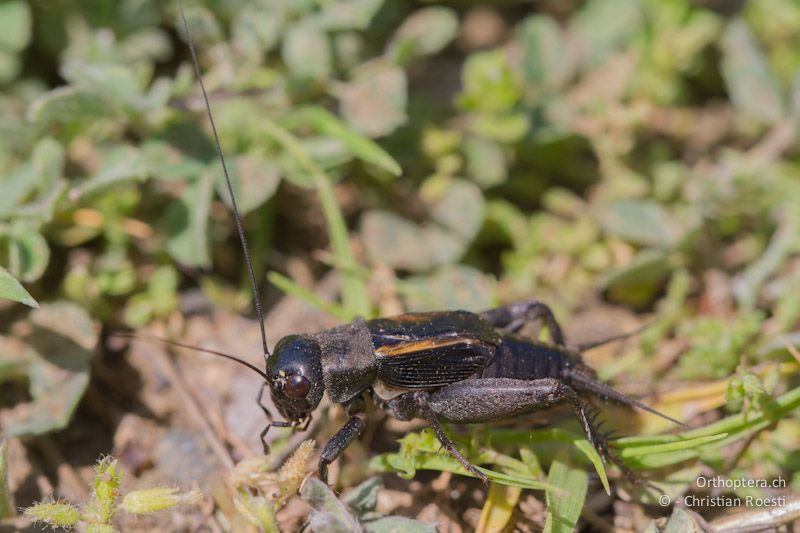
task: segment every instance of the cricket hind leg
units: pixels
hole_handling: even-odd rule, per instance
[[[422,392],[415,392],[413,397],[418,409],[419,414],[429,422],[437,438],[445,450],[452,456],[468,471],[474,475],[483,482],[483,484],[488,486],[489,480],[487,476],[482,472],[465,457],[461,454],[454,444],[447,435],[436,414],[428,403],[428,393]]]
[[[545,323],[553,343],[559,346],[566,346],[562,329],[549,306],[535,299],[531,299],[502,306],[482,312],[480,316],[489,322],[495,327],[514,333],[519,331],[527,324],[540,319]]]
[[[428,401],[432,394],[436,394],[440,391],[432,393],[420,391],[407,393],[388,400],[377,400],[378,405],[390,416],[401,421],[408,421],[418,417],[426,419],[429,423],[443,448],[449,453],[468,471],[477,477],[486,485],[488,484],[488,477],[483,473],[459,452],[442,427],[438,414]]]
[[[428,402],[434,415],[446,421],[457,423],[471,423],[508,418],[527,413],[560,402],[566,402],[570,405],[584,432],[587,439],[606,463],[612,463],[619,468],[626,479],[635,484],[641,483],[638,477],[610,448],[608,434],[602,432],[597,420],[597,414],[570,385],[561,380],[553,378],[546,378],[534,380],[522,380],[503,378],[489,378],[461,381],[428,394]]]

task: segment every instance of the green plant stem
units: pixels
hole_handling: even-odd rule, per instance
[[[266,133],[282,146],[306,172],[309,186],[315,188],[321,203],[329,234],[332,250],[337,260],[342,280],[342,300],[344,309],[348,312],[348,318],[351,319],[357,316],[370,317],[372,313],[370,302],[365,283],[360,277],[355,259],[349,243],[349,237],[345,220],[336,200],[330,177],[316,164],[309,153],[299,140],[287,130],[269,119],[265,118],[264,125]]]

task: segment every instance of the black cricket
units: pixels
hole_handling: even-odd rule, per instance
[[[318,474],[325,481],[328,467],[365,428],[364,401],[366,395],[391,416],[400,420],[423,418],[429,422],[442,446],[470,472],[485,482],[487,478],[458,451],[443,429],[441,422],[468,424],[511,418],[562,402],[568,402],[589,440],[605,461],[611,460],[631,479],[636,478],[609,449],[606,436],[598,429],[594,412],[583,396],[592,395],[649,411],[678,424],[682,424],[617,391],[596,379],[594,371],[583,362],[579,354],[566,347],[561,329],[548,306],[535,300],[529,300],[478,313],[451,311],[403,314],[396,317],[357,321],[312,335],[290,335],[280,340],[267,360],[267,370],[258,403],[269,414],[261,399],[264,390],[269,387],[274,404],[291,426],[304,426],[324,395],[345,408],[349,419],[321,451]],[[517,335],[528,322],[545,320],[553,345]],[[270,425],[262,433],[263,440]]]
[[[533,299],[482,312],[450,311],[406,314],[390,318],[360,320],[311,335],[291,335],[280,339],[271,355],[268,350],[259,293],[239,212],[186,18],[179,3],[183,25],[231,199],[232,209],[248,269],[261,330],[266,372],[228,354],[172,343],[235,360],[259,374],[265,380],[256,401],[270,420],[274,418],[262,401],[264,392],[268,387],[274,404],[286,421],[271,421],[260,435],[266,451],[266,434],[270,427],[305,428],[325,393],[334,402],[342,405],[350,418],[321,451],[318,476],[327,481],[327,468],[365,429],[365,400],[368,396],[389,415],[400,420],[427,419],[443,447],[470,472],[486,483],[488,478],[460,453],[443,429],[442,422],[465,424],[507,419],[559,403],[568,402],[590,442],[605,461],[616,463],[630,480],[636,478],[608,447],[607,435],[600,431],[587,397],[593,396],[649,411],[675,423],[684,425],[597,380],[594,371],[581,360],[580,349],[567,349],[562,331],[548,306]],[[540,320],[546,324],[552,344],[518,335],[525,324]],[[584,347],[592,347],[612,339]]]

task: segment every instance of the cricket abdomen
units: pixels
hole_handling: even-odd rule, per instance
[[[568,378],[572,368],[585,366],[577,355],[557,346],[534,341],[517,336],[508,334],[502,336],[502,342],[497,348],[494,358],[480,373],[477,377],[484,378],[506,378],[528,380],[551,378],[563,379]]]

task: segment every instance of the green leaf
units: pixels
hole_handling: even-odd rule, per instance
[[[178,181],[198,179],[206,169],[208,163],[216,158],[215,149],[208,139],[193,126],[186,123],[174,124],[158,135],[145,140],[140,147],[146,165],[146,174],[157,177],[161,180]],[[217,163],[217,170],[221,166]]]
[[[446,265],[430,273],[417,276],[413,276],[397,281],[397,288],[403,299],[405,308],[419,311],[449,309],[459,309],[479,311],[490,308],[496,301],[494,280],[488,275],[474,268],[464,265]]]
[[[450,8],[439,6],[421,8],[406,18],[394,34],[388,44],[386,55],[391,57],[393,61],[401,65],[416,57],[436,54],[443,49],[455,38],[458,28],[458,18],[456,12]]]
[[[367,29],[374,16],[384,3],[384,0],[339,0],[336,2],[332,2],[323,4],[323,8],[317,18],[319,25],[326,30],[331,31],[362,30]]]
[[[84,180],[70,191],[70,198],[76,200],[87,195],[100,193],[130,181],[143,181],[147,176],[147,168],[144,157],[138,148],[122,144],[109,147],[102,150],[102,163],[100,169],[94,174]]]
[[[0,298],[16,301],[35,308],[39,308],[39,305],[16,279],[4,268],[0,266]]]
[[[740,306],[746,309],[754,308],[761,289],[770,277],[783,266],[794,251],[798,249],[800,242],[797,237],[800,232],[800,212],[796,209],[787,209],[778,222],[778,227],[773,234],[767,247],[762,253],[735,276],[732,282],[733,294],[736,298]]]
[[[479,111],[489,114],[494,114],[509,111],[516,105],[521,96],[521,91],[517,84],[506,56],[502,49],[484,52],[479,52],[468,57],[462,70],[462,82],[463,90],[459,97],[459,103],[464,109],[472,111]]]
[[[728,26],[722,37],[721,43],[723,55],[721,69],[731,100],[739,111],[769,125],[783,118],[785,106],[775,78],[754,35],[744,20],[736,18]]]
[[[711,378],[720,379],[730,376],[741,361],[741,354],[746,352],[754,337],[759,334],[764,318],[763,312],[757,310],[748,312],[743,310],[740,312],[723,318],[711,315],[699,316],[692,321],[681,324],[677,333],[687,340],[689,349],[684,352],[678,364],[680,375],[688,379],[706,379]]]
[[[338,500],[332,490],[324,483],[315,477],[308,477],[300,488],[300,495],[312,508],[310,519],[311,530],[315,532],[344,533],[356,532],[362,530],[355,518],[351,516],[344,504]]]
[[[641,251],[635,255],[628,265],[612,271],[602,276],[598,283],[600,290],[604,291],[610,300],[618,302],[625,302],[635,306],[645,305],[655,297],[656,293],[668,278],[673,269],[673,265],[668,255],[659,250],[646,249]]]
[[[471,477],[476,477],[471,473],[465,470],[461,464],[446,452],[440,450],[440,453],[420,453],[411,458],[404,458],[397,454],[386,454],[375,459],[372,463],[374,468],[402,472],[403,477],[410,478],[414,476],[417,470],[447,471]],[[506,485],[536,490],[545,490],[549,485],[531,477],[518,474],[509,474],[478,466],[476,468],[487,476],[490,481]]]
[[[214,176],[211,172],[206,172],[199,178],[189,184],[184,192],[168,210],[165,217],[168,236],[167,243],[167,250],[176,261],[193,266],[209,266],[210,260],[207,230],[213,190]]]
[[[283,59],[292,75],[299,78],[309,78],[317,80],[324,80],[329,77],[332,69],[332,60],[329,40],[327,36],[319,25],[310,21],[305,21],[299,24],[291,26],[285,37],[281,51]]]
[[[75,59],[65,62],[62,68],[63,76],[74,86],[84,88],[85,90],[94,92],[103,97],[107,102],[115,104],[122,109],[141,110],[145,108],[145,101],[142,88],[133,65],[104,63],[95,64]]]
[[[196,47],[203,49],[205,45],[209,45],[221,38],[222,34],[222,30],[220,25],[213,13],[208,9],[199,5],[190,5],[186,7],[184,12],[189,30]],[[186,41],[184,25],[178,21],[179,23],[175,25],[182,39]]]
[[[353,155],[344,143],[333,137],[322,135],[311,135],[302,139],[302,144],[320,168],[326,171],[338,169],[354,159]]]
[[[178,303],[177,292],[180,280],[177,270],[171,265],[160,265],[150,275],[147,285],[147,293],[149,294],[152,307],[157,315],[165,315],[178,307]]]
[[[312,532],[319,533],[341,533],[360,532],[383,533],[403,532],[422,533],[435,533],[437,530],[434,525],[403,517],[390,516],[382,517],[373,511],[377,501],[377,494],[382,482],[377,477],[364,482],[353,490],[347,498],[339,500],[328,485],[316,478],[310,477],[303,482],[299,494],[312,508],[310,522]],[[360,524],[356,516],[352,515],[348,509],[348,505],[360,515],[366,513],[364,522]],[[375,518],[367,519],[370,515]]]
[[[379,489],[381,488],[382,482],[379,477],[372,477],[361,483],[346,494],[341,500],[359,516],[375,510]]]
[[[46,128],[53,125],[64,124],[80,121],[89,121],[95,119],[106,119],[113,118],[114,112],[111,106],[95,92],[68,86],[55,89],[37,98],[30,106],[28,112],[28,119],[41,128]]]
[[[33,522],[47,524],[53,528],[57,528],[69,530],[76,526],[81,520],[81,512],[79,508],[73,504],[61,502],[44,502],[35,504],[28,508],[24,509],[25,516]],[[111,533],[101,530],[101,525],[92,525],[86,528],[86,533]]]
[[[378,59],[361,65],[356,69],[352,81],[343,87],[339,95],[341,112],[346,121],[357,130],[369,137],[374,138],[387,135],[406,123],[408,117],[406,111],[408,98],[406,74],[403,70],[385,61]]]
[[[483,188],[489,188],[501,184],[506,181],[508,173],[506,157],[500,145],[491,141],[477,137],[469,136],[464,141],[463,149],[466,159],[468,176]]]
[[[301,118],[307,120],[315,129],[321,133],[337,139],[344,143],[353,154],[364,162],[377,166],[396,176],[401,175],[402,169],[397,161],[375,142],[351,130],[337,117],[323,108],[316,106],[309,106],[301,109],[298,113]]]
[[[468,243],[475,237],[483,224],[485,211],[483,195],[475,185],[463,180],[453,180],[442,196],[430,209],[432,219],[438,224],[446,228],[461,242]]]
[[[436,525],[423,522],[405,517],[395,516],[387,516],[363,523],[363,528],[366,533],[435,533],[439,530]]]
[[[32,401],[17,405],[14,409],[3,412],[2,420],[5,434],[9,436],[35,435],[63,428],[67,425],[84,392],[89,380],[89,365],[97,340],[95,325],[84,310],[75,304],[64,302],[43,305],[30,313],[31,332],[22,339],[31,347],[28,357],[29,388]]]
[[[529,232],[529,224],[528,220],[519,208],[511,202],[501,199],[493,199],[486,202],[486,218],[487,226],[496,227],[512,243],[514,248],[518,249],[524,246]]]
[[[464,180],[457,179],[452,181],[447,189],[430,209],[432,221],[423,225],[418,225],[404,219],[393,213],[381,210],[368,211],[361,218],[361,232],[367,252],[373,260],[387,264],[395,268],[416,272],[425,271],[456,261],[463,255],[483,224],[485,211],[483,196],[477,186]]]
[[[50,257],[50,249],[46,240],[38,231],[28,228],[20,228],[12,231],[9,237],[9,246],[8,255],[9,269],[13,275],[25,282],[32,282],[38,280],[46,270]]]
[[[394,213],[382,210],[371,210],[362,215],[360,223],[360,232],[368,254],[372,261],[384,263],[398,269],[414,271],[424,271],[436,265],[446,263],[459,255],[459,248],[445,238],[442,243],[443,247],[431,250],[431,246],[423,241],[425,234],[422,228]]]
[[[40,191],[46,192],[56,187],[58,182],[62,177],[62,172],[65,159],[65,153],[64,149],[60,143],[51,137],[45,137],[38,142],[31,153],[31,160]]]
[[[568,466],[562,459],[555,459],[551,465],[548,476],[548,484],[552,487],[559,487],[560,491],[546,490],[547,516],[544,529],[545,533],[572,533],[575,529],[583,507],[588,487],[588,475],[585,470]]]
[[[18,205],[27,199],[35,189],[36,185],[36,175],[34,167],[31,163],[23,163],[11,172],[3,176],[3,180],[0,184],[0,217],[6,218],[16,214]]]
[[[22,70],[22,62],[20,58],[16,53],[1,49],[0,50],[0,83],[4,84],[16,79]]]
[[[396,471],[403,477],[412,478],[419,469],[426,470],[447,471],[473,477],[459,462],[443,449],[432,430],[428,429],[420,432],[406,435],[401,441],[401,451],[375,457],[371,462],[371,468],[380,471]],[[491,462],[506,471],[500,471],[476,467],[488,477],[490,481],[506,485],[537,490],[548,489],[548,484],[532,477],[530,469],[523,462],[495,453],[474,462]]]
[[[682,229],[661,204],[648,200],[619,200],[612,204],[604,220],[606,231],[633,243],[646,246],[654,246],[667,249],[673,247],[679,240],[683,233]]]
[[[570,60],[569,49],[558,23],[551,17],[546,15],[536,15],[526,19],[521,26],[520,37],[523,53],[523,71],[526,79],[537,92],[554,90],[563,86],[574,71],[574,61]]]
[[[4,49],[5,51],[16,52],[23,50],[29,44],[32,33],[32,17],[30,5],[26,1],[20,0],[6,0],[0,3],[0,49]]]
[[[230,177],[239,212],[243,216],[262,205],[275,194],[281,179],[280,169],[277,165],[264,157],[253,154],[242,154],[230,159],[231,173]],[[228,207],[231,208],[230,196],[222,169],[219,168],[216,183],[217,194],[221,197]]]
[[[571,20],[570,28],[575,34],[580,43],[580,48],[583,52],[582,65],[584,69],[590,69],[605,61],[610,55],[624,44],[639,31],[644,19],[641,0],[630,0],[622,2],[615,0],[589,0]]]
[[[499,115],[492,112],[480,112],[473,116],[469,127],[470,131],[480,137],[502,143],[509,144],[520,141],[528,132],[531,128],[531,123],[528,114],[523,112],[516,112],[504,113]]]
[[[286,18],[289,13],[280,9],[276,9],[272,6],[255,3],[248,3],[242,5],[237,11],[231,28],[232,40],[245,57],[259,57],[275,48],[283,37],[282,32],[287,24]]]

